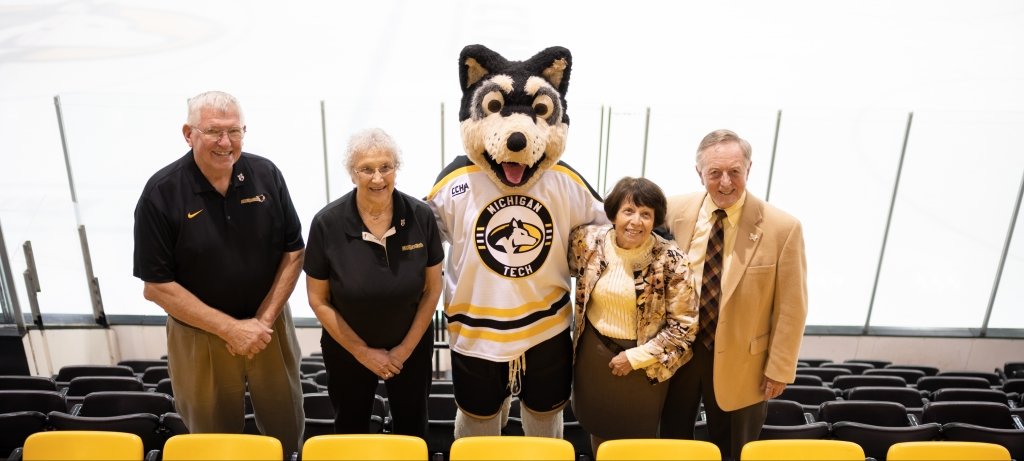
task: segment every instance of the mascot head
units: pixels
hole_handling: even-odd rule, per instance
[[[471,45],[464,48],[460,56],[459,67],[460,82],[463,93],[460,112],[461,133],[466,154],[473,163],[481,167],[498,186],[507,192],[527,189],[539,179],[544,170],[558,162],[564,150],[569,120],[566,111],[565,95],[568,85],[571,67],[571,53],[563,47],[549,47],[525,61],[509,61],[482,45]]]

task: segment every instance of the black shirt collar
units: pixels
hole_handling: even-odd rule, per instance
[[[216,192],[215,189],[199,168],[194,157],[194,151],[190,150],[183,159],[186,169],[191,172],[193,180],[192,189],[194,193],[211,192]],[[252,173],[248,160],[247,154],[243,152],[233,166],[230,181],[229,189],[237,188],[245,185],[254,179]]]
[[[359,214],[356,202],[357,189],[354,188],[347,196],[350,203],[347,206],[347,212],[344,217],[344,223],[343,227],[346,234],[356,238],[362,238],[362,234],[366,229],[362,220]],[[409,221],[407,215],[409,208],[398,189],[394,189],[392,193],[393,213],[391,224],[397,231],[406,225]]]

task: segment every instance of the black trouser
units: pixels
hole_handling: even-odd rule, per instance
[[[369,432],[371,414],[379,378],[375,373],[365,367],[325,332],[321,340],[324,362],[328,372],[328,391],[335,411],[335,431],[340,434]],[[432,332],[429,328],[405,363],[400,373],[385,381],[391,413],[394,433],[426,438],[427,428],[427,400],[431,380]]]
[[[662,421],[660,433],[662,438],[693,439],[695,422],[700,402],[703,398],[708,430],[711,441],[717,445],[722,453],[723,460],[738,459],[744,444],[758,439],[766,416],[766,403],[762,401],[734,411],[724,411],[718,406],[713,387],[713,352],[708,350],[699,340],[693,344],[694,357],[677,371],[670,380],[670,386],[662,416]]]

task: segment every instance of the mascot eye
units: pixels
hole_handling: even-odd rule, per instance
[[[554,103],[549,95],[540,95],[533,101],[533,110],[537,116],[546,119],[551,116]]]
[[[491,91],[484,96],[481,105],[486,115],[500,112],[502,110],[504,103],[502,94],[497,91]]]

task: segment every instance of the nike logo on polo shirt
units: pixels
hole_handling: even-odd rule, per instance
[[[200,210],[193,212],[188,213],[187,216],[188,219],[191,219],[203,212],[206,209],[200,209]]]

